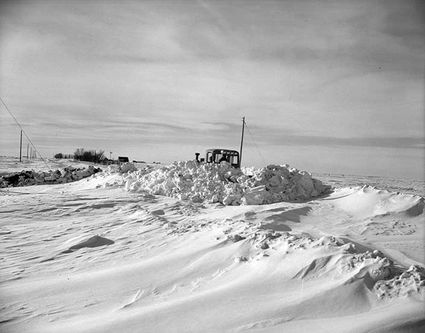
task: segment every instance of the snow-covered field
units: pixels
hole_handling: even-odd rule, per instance
[[[249,177],[226,173],[226,181],[221,185],[220,175],[194,168],[190,163],[162,170],[160,166],[127,172],[110,170],[73,183],[0,188],[0,332],[340,332],[421,332],[425,329],[424,214],[423,182],[364,177],[320,176],[323,182],[336,187],[330,194],[316,196],[322,185],[309,180],[309,176],[291,172],[291,181],[269,175],[268,184],[257,186],[255,172]],[[40,161],[30,161],[23,165],[3,156],[0,160],[0,175],[24,169],[47,169]],[[62,168],[72,163],[68,161],[50,161],[51,168]],[[300,194],[314,196],[309,200],[301,200]],[[240,182],[250,187],[246,191],[238,187]],[[294,199],[289,202],[275,202],[288,197]],[[264,199],[272,204],[254,205]],[[190,174],[182,174],[181,168],[189,168]],[[173,188],[177,181],[180,191]],[[286,172],[284,168],[272,172]],[[201,186],[209,189],[202,193]]]

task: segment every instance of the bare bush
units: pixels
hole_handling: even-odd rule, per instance
[[[72,154],[68,154],[58,153],[54,155],[54,158],[59,159],[73,159],[74,157],[74,155]]]
[[[99,163],[103,162],[106,158],[104,155],[104,151],[102,150],[97,151],[95,150],[87,150],[87,151],[82,148],[78,148],[74,153],[74,159],[82,161],[86,161],[90,162]]]

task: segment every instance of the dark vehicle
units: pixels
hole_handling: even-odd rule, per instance
[[[218,164],[224,161],[231,163],[232,167],[239,168],[241,167],[242,153],[244,133],[244,128],[246,123],[245,120],[245,116],[242,119],[242,130],[240,146],[240,152],[235,150],[223,149],[219,148],[206,150],[205,158],[199,158],[200,153],[195,153],[197,163],[214,163]]]
[[[129,162],[129,158],[128,157],[124,157],[120,156],[118,158],[118,162],[121,163]]]
[[[109,165],[110,165],[114,164],[114,160],[106,158],[102,161],[102,164]]]
[[[220,149],[218,148],[216,149],[210,149],[206,150],[205,158],[203,158],[199,159],[199,153],[195,153],[196,159],[196,161],[200,163],[204,162],[209,163],[214,163],[218,164],[222,162],[223,161],[225,161],[229,163],[234,167],[236,168],[240,168],[240,163],[239,152],[235,150],[224,149]]]

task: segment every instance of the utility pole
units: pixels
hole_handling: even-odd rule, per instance
[[[242,119],[242,132],[241,139],[240,150],[240,154],[239,159],[240,157],[239,163],[241,168],[242,158],[243,143],[244,135],[245,118],[244,116]]]
[[[20,132],[20,150],[19,161],[22,162],[22,129]]]
[[[27,143],[27,151],[26,158],[29,159],[29,143]]]

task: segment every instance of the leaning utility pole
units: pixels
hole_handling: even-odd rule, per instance
[[[245,121],[245,117],[243,117],[242,120],[242,132],[241,139],[240,150],[240,154],[239,159],[240,157],[239,164],[241,167],[242,159],[243,142],[244,136],[244,131]]]
[[[20,149],[19,160],[21,163],[22,159],[22,129],[20,132]]]

